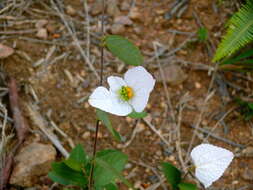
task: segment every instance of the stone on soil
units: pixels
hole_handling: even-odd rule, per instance
[[[243,156],[248,157],[253,157],[253,147],[250,146],[250,147],[245,148],[242,152]]]
[[[182,83],[186,80],[187,76],[180,66],[178,65],[169,65],[163,68],[162,67],[165,77],[165,82],[166,82],[172,85],[178,85]],[[162,79],[161,74],[158,70],[155,74],[155,77],[158,82],[162,82]]]
[[[48,35],[47,29],[43,28],[39,28],[41,29],[38,29],[38,31],[36,35],[36,37],[43,39],[47,39]]]
[[[118,24],[116,23],[112,25],[111,29],[111,33],[114,34],[122,34],[125,30],[125,28],[123,24]]]
[[[14,50],[10,47],[6,46],[2,44],[0,44],[0,59],[6,58],[7,57],[13,54],[14,52]]]
[[[114,17],[118,16],[120,15],[120,11],[118,7],[118,3],[117,0],[108,0],[108,2],[107,2],[109,6],[107,6],[107,10],[106,10],[108,15]]]
[[[95,16],[101,13],[103,8],[103,4],[102,0],[96,0],[92,7],[91,8],[90,13],[91,11],[91,15]]]
[[[13,171],[10,180],[10,184],[16,185],[24,187],[30,187],[34,185],[40,176],[45,175],[47,175],[50,169],[52,161],[54,161],[56,156],[56,152],[55,148],[51,145],[44,144],[38,143],[33,143],[26,146],[19,152],[15,158],[15,163]]]

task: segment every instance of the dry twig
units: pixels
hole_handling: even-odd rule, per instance
[[[65,148],[64,148],[59,140],[55,134],[54,134],[49,130],[45,121],[38,111],[36,109],[35,105],[29,103],[26,105],[30,116],[35,125],[37,125],[40,129],[48,138],[62,154],[63,156],[67,158],[69,155],[69,154]]]

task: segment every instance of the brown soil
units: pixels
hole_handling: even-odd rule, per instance
[[[91,153],[94,138],[95,118],[95,111],[87,102],[87,98],[98,83],[93,73],[80,55],[62,21],[53,10],[49,0],[42,3],[38,1],[31,1],[11,11],[6,11],[5,15],[16,17],[12,23],[26,20],[25,24],[1,27],[1,31],[14,31],[35,29],[36,20],[44,19],[50,21],[47,25],[49,31],[47,39],[40,39],[36,37],[36,32],[27,34],[4,34],[0,35],[1,43],[15,48],[15,54],[1,61],[2,72],[16,79],[20,88],[21,103],[25,105],[29,102],[36,103],[40,109],[40,113],[47,119],[50,114],[50,119],[73,140],[75,144],[82,143],[87,152]],[[220,40],[221,35],[224,31],[224,23],[235,8],[232,4],[224,3],[219,6],[212,0],[192,0],[187,9],[180,18],[165,19],[164,14],[169,11],[173,0],[159,0],[155,1],[137,0],[135,5],[138,12],[141,16],[133,20],[133,24],[126,27],[123,35],[137,44],[145,56],[145,66],[151,73],[160,72],[155,61],[148,62],[154,55],[153,42],[158,42],[171,50],[177,47],[189,37],[187,35],[173,34],[167,30],[176,30],[186,32],[196,32],[200,26],[193,15],[195,13],[209,32],[209,41],[205,43],[195,42],[189,42],[185,47],[180,49],[171,60],[165,54],[160,57],[163,68],[173,60],[181,66],[188,77],[184,82],[178,85],[168,85],[170,96],[176,116],[178,119],[179,103],[185,94],[192,98],[185,104],[181,120],[181,148],[184,159],[194,130],[190,127],[195,125],[203,106],[206,107],[199,127],[211,130],[218,120],[214,117],[222,111],[226,112],[237,105],[233,102],[233,97],[248,96],[253,83],[243,78],[235,80],[230,72],[218,72],[227,80],[241,87],[241,91],[232,88],[228,88],[230,99],[225,102],[219,91],[219,86],[215,82],[212,88],[215,92],[205,106],[204,103],[213,74],[209,75],[207,70],[200,70],[193,66],[200,63],[205,66],[214,67],[207,46],[211,47],[210,42],[216,46]],[[174,163],[180,168],[181,166],[176,145],[178,141],[171,117],[162,83],[157,82],[146,110],[149,114],[148,118],[151,122],[171,144],[171,147],[167,147],[145,122],[123,117],[111,116],[113,126],[126,138],[126,142],[130,139],[134,129],[138,126],[142,129],[135,137],[128,147],[122,148],[125,143],[116,143],[102,125],[99,136],[98,149],[107,148],[114,148],[119,149],[128,155],[131,165],[129,169],[125,170],[124,175],[135,174],[129,180],[136,185],[140,184],[139,188],[146,188],[158,181],[152,181],[155,175],[150,168],[136,164],[141,162],[159,171],[158,166],[160,162],[167,161]],[[213,144],[227,148],[236,153],[237,156],[222,178],[212,186],[218,189],[238,189],[245,187],[249,190],[253,188],[246,186],[253,183],[242,178],[245,168],[253,169],[253,159],[241,156],[242,149],[211,137],[207,140]],[[218,124],[217,129],[211,133],[245,146],[253,146],[252,124],[243,120],[236,108],[224,120],[230,130],[225,134],[222,125]],[[72,16],[68,14],[68,18],[72,19],[81,44],[86,52],[86,29],[81,22],[86,19],[81,16],[84,12],[82,1],[64,0],[64,6],[71,5],[77,13]],[[91,31],[92,35],[90,49],[95,68],[99,71],[99,59],[98,38],[93,37],[99,35],[99,15],[91,16]],[[127,70],[128,66],[121,67],[121,63],[107,52],[105,56],[106,61],[104,77],[115,74],[122,74]],[[40,133],[27,116],[32,131],[26,143],[33,141],[50,142]],[[40,178],[34,186],[38,189],[49,189],[53,183],[45,177]],[[54,45],[56,49],[52,56],[44,63],[36,67],[33,66],[36,61],[47,56],[48,52]],[[205,135],[199,132],[193,145],[201,143]],[[108,34],[113,22],[113,18],[109,15],[106,26]],[[50,64],[53,59],[67,52],[67,57]],[[62,143],[66,149],[71,150],[67,140],[59,136]],[[13,20],[3,19],[0,24],[9,23]],[[83,134],[88,131],[92,134],[84,139]],[[129,10],[124,11],[120,10],[120,15],[127,15]],[[96,2],[89,0],[90,8]],[[38,100],[32,95],[31,87],[35,93]],[[173,150],[172,154],[168,154],[168,148]],[[175,60],[184,60],[186,64]],[[13,190],[19,187],[10,186]],[[214,4],[218,8],[215,13]],[[119,189],[127,189],[122,185]],[[123,0],[117,4],[122,5]],[[57,157],[61,158],[60,152]],[[72,78],[67,75],[72,74]],[[62,189],[59,185],[57,188]]]

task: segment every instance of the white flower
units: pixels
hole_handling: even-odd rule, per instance
[[[219,179],[223,174],[231,162],[234,156],[233,153],[226,149],[209,144],[201,144],[194,148],[191,153],[191,157],[195,165],[195,175],[201,183],[203,183],[205,187],[206,188],[212,185],[212,183]]]
[[[142,112],[147,104],[149,97],[150,93],[154,87],[155,81],[151,74],[146,71],[142,66],[137,66],[127,71],[124,76],[124,79],[120,77],[115,76],[111,76],[106,79],[109,85],[109,90],[101,86],[97,87],[91,95],[88,100],[89,104],[104,111],[117,115],[121,116],[125,116],[129,114],[133,111]]]

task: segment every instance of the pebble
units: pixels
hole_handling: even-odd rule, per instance
[[[135,120],[129,117],[126,117],[126,118],[127,123],[131,123]]]
[[[130,163],[128,163],[125,165],[125,169],[129,169],[133,167],[134,166]]]
[[[144,135],[147,136],[151,136],[152,134],[152,132],[148,130],[146,131],[145,131]]]
[[[15,158],[15,165],[12,174],[10,178],[10,184],[17,185],[24,187],[30,187],[35,183],[37,182],[33,181],[38,178],[40,176],[48,174],[49,170],[50,170],[52,161],[54,161],[56,156],[56,152],[55,148],[51,145],[49,145],[38,143],[31,143],[23,148],[18,154]]]
[[[129,2],[125,1],[124,0],[121,4],[120,8],[122,11],[126,11],[130,9],[131,6]]]
[[[164,76],[166,82],[172,85],[179,85],[184,82],[187,78],[187,76],[186,74],[179,65],[176,65],[172,64],[174,65],[169,65],[163,68]],[[162,78],[160,73],[158,70],[155,74],[155,78],[156,78],[158,82],[162,82]]]
[[[150,175],[152,176],[148,176],[148,180],[152,183],[153,183],[153,184],[158,182],[159,180],[159,178],[155,175]]]
[[[38,29],[40,29],[44,27],[48,24],[48,20],[38,20],[40,21],[36,22],[35,27]]]
[[[242,177],[246,180],[252,180],[253,182],[253,170],[248,168],[246,168],[243,173]]]
[[[37,37],[43,39],[47,39],[48,38],[48,34],[47,29],[43,28],[39,28],[41,29],[38,29],[36,36]]]
[[[136,181],[134,184],[134,188],[139,189],[141,186],[141,181]]]
[[[156,155],[159,156],[163,155],[162,154],[162,151],[158,150],[157,152],[156,150]]]
[[[118,3],[117,0],[108,0],[107,4],[111,6],[107,6],[107,10],[106,11],[109,16],[115,17],[120,15],[120,11],[118,7]]]
[[[140,13],[138,8],[137,7],[133,7],[130,11],[129,14],[129,18],[133,20],[141,20],[142,16],[141,13]]]
[[[138,123],[136,127],[137,127],[137,131],[138,133],[143,131],[144,129],[145,131],[145,125],[142,123]]]
[[[66,13],[71,16],[75,16],[76,14],[76,10],[70,5],[69,4],[66,8]]]
[[[82,137],[84,140],[88,139],[91,135],[92,134],[88,131],[84,133],[83,133]]]
[[[91,15],[95,16],[102,12],[103,7],[103,3],[102,0],[96,0],[94,4],[93,2],[93,6],[91,8]]]
[[[13,54],[14,52],[13,48],[7,46],[2,44],[0,44],[0,59],[6,58],[7,57]]]
[[[118,24],[116,23],[112,25],[111,28],[111,33],[114,34],[122,34],[125,30],[125,26],[122,24]]]
[[[199,82],[195,82],[195,87],[196,89],[200,89],[202,86]]]
[[[131,19],[130,20],[128,16],[119,16],[114,18],[114,23],[117,24],[121,24],[127,26],[129,26],[133,24],[133,21]]]
[[[243,156],[248,157],[253,157],[253,147],[252,146],[245,148],[242,152]]]
[[[47,31],[50,33],[54,34],[56,31],[58,26],[54,23],[49,22],[46,26]]]
[[[169,156],[173,153],[174,149],[173,147],[168,147],[170,148],[166,148],[163,153],[164,153],[164,156]]]
[[[142,34],[142,28],[137,26],[133,28],[133,29],[136,34]]]

